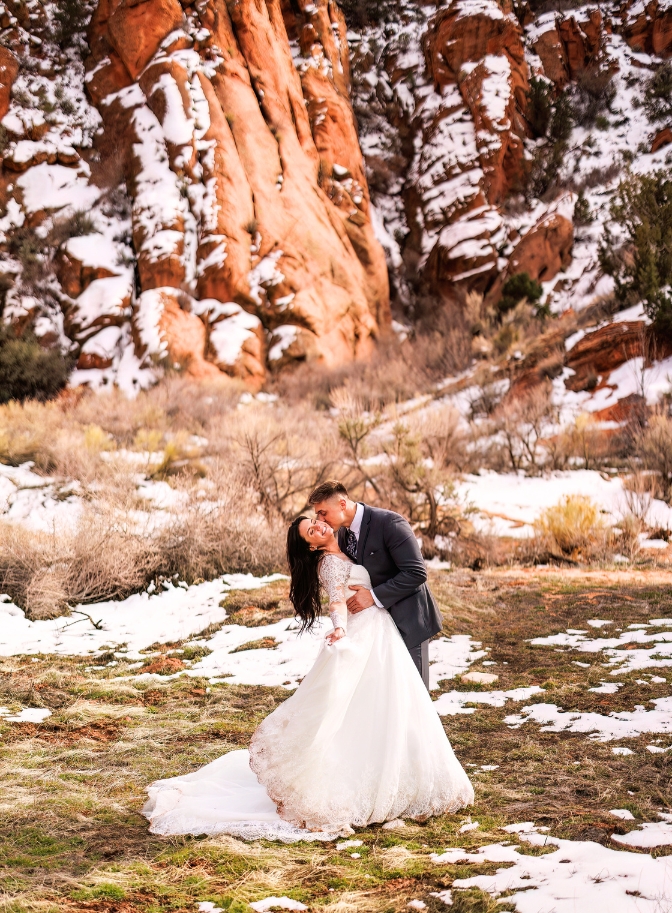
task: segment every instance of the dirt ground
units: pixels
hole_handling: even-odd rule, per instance
[[[227,751],[247,745],[258,722],[289,695],[284,689],[213,684],[201,678],[138,678],[122,664],[95,670],[79,658],[27,657],[0,661],[0,706],[48,707],[53,714],[42,724],[0,722],[0,909],[8,911],[95,911],[101,913],[193,911],[205,900],[233,913],[250,910],[249,901],[286,894],[313,909],[324,906],[335,912],[406,910],[409,900],[422,900],[430,912],[449,909],[433,893],[451,886],[453,879],[477,873],[475,865],[434,865],[429,855],[457,845],[472,849],[502,839],[501,826],[524,820],[548,827],[554,836],[596,841],[619,850],[610,835],[632,829],[633,823],[613,819],[609,809],[630,809],[637,822],[651,821],[672,804],[672,753],[645,751],[652,735],[628,739],[629,755],[614,755],[612,745],[580,733],[544,732],[533,722],[514,729],[502,722],[522,705],[476,706],[474,712],[442,717],[446,732],[476,787],[476,806],[458,814],[390,831],[376,826],[357,834],[359,859],[331,844],[249,844],[229,838],[155,838],[139,813],[145,786],[154,779],[189,772]],[[630,710],[671,693],[668,681],[642,683],[642,671],[611,677],[604,656],[530,644],[532,638],[585,627],[588,619],[610,620],[613,630],[672,616],[672,572],[513,570],[490,572],[432,572],[431,583],[445,616],[445,634],[469,634],[489,650],[487,667],[476,661],[471,670],[496,672],[499,681],[489,687],[444,680],[440,691],[472,691],[539,686],[545,691],[534,698],[570,711],[608,713]],[[253,627],[282,616],[287,594],[285,582],[247,595],[239,606],[231,605],[236,621]],[[454,893],[453,913],[485,913],[512,908],[474,890]],[[589,692],[607,678],[624,684],[615,694]],[[470,818],[480,823],[477,829],[457,834]],[[180,667],[175,661],[152,671],[173,673]],[[253,629],[245,648],[256,648]],[[667,854],[672,848],[658,848],[653,855]]]

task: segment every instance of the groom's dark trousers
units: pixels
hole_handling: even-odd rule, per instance
[[[429,683],[428,670],[428,641],[442,629],[442,618],[428,585],[426,567],[418,543],[409,523],[400,514],[365,505],[358,541],[357,562],[366,568],[371,579],[374,594],[391,615],[413,660],[427,687]],[[338,535],[340,548],[345,551],[345,529],[341,528]]]

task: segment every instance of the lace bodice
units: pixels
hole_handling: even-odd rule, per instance
[[[343,605],[354,592],[349,585],[354,584],[370,587],[371,583],[368,573],[364,567],[338,557],[337,555],[326,554],[319,565],[319,576],[320,582],[329,600],[329,612],[334,628],[341,627],[347,631],[347,612],[335,610],[337,604]]]

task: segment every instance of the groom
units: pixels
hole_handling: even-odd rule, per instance
[[[356,563],[364,566],[369,574],[374,589],[352,586],[357,592],[347,602],[349,612],[356,613],[375,605],[389,611],[425,684],[429,688],[428,659],[428,640],[442,629],[441,615],[427,583],[427,573],[417,540],[408,522],[400,514],[351,501],[344,485],[335,479],[320,484],[310,495],[309,502],[318,517],[337,531],[339,548]]]

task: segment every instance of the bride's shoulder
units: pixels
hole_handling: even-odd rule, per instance
[[[349,576],[353,564],[349,558],[342,558],[335,554],[331,553],[327,553],[319,560],[318,571],[321,577],[326,574],[331,575],[335,575],[344,577]]]

